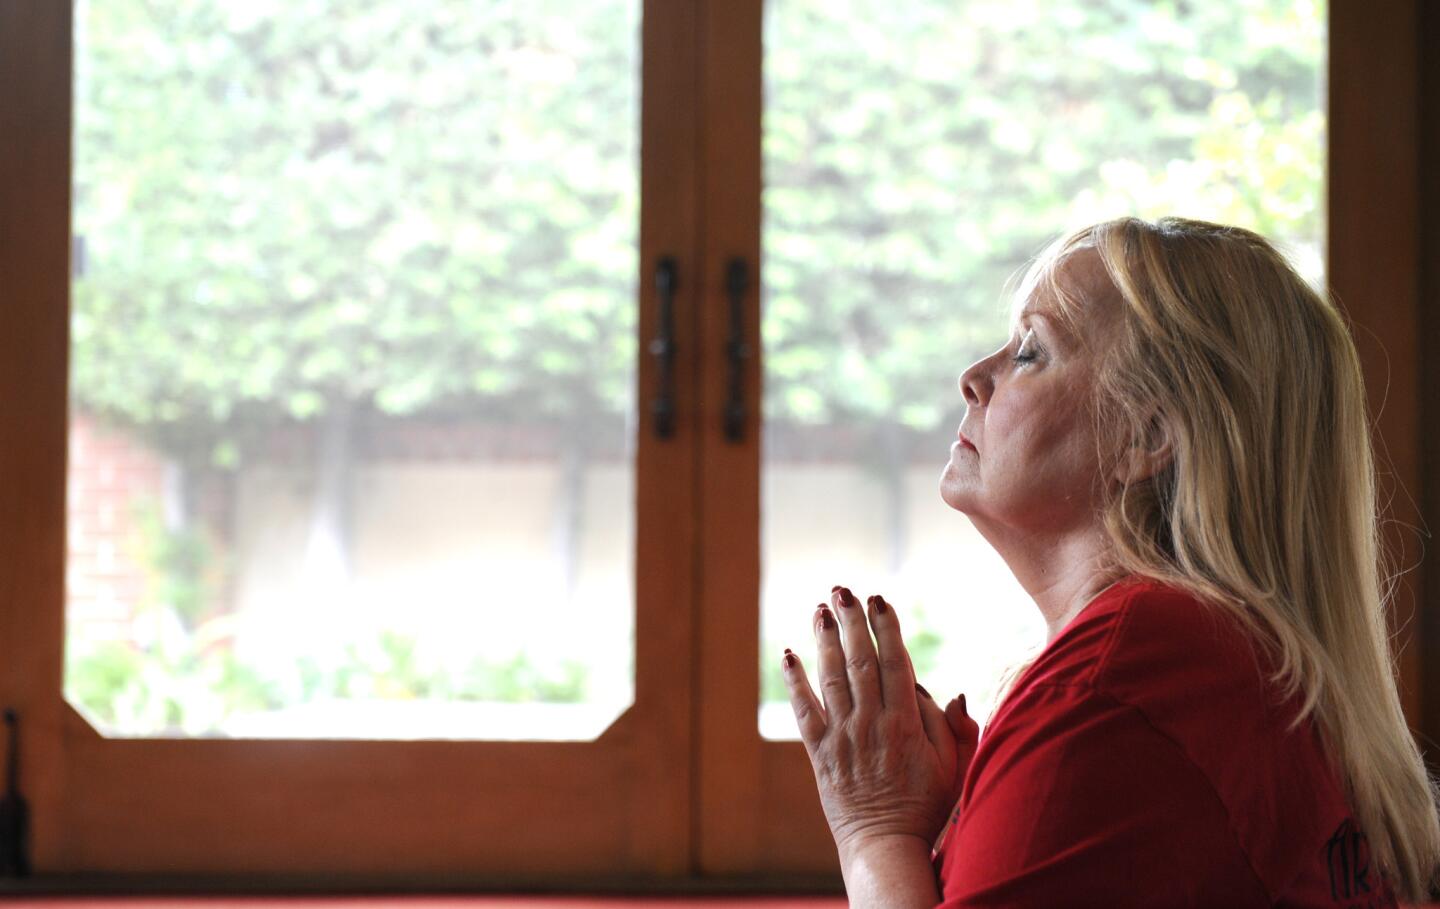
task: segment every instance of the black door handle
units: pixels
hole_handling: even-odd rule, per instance
[[[674,256],[663,256],[658,262],[655,274],[656,289],[659,306],[658,317],[658,334],[649,346],[649,352],[656,358],[659,371],[657,393],[651,406],[656,436],[663,439],[673,436],[675,413],[673,364],[675,353],[674,328],[674,299],[678,284],[678,266]]]
[[[751,354],[749,346],[744,343],[743,324],[743,306],[750,284],[748,267],[743,257],[734,257],[729,260],[726,270],[726,287],[730,305],[730,329],[725,348],[729,369],[728,401],[724,411],[724,429],[726,440],[737,443],[743,441],[746,416],[743,388],[744,362]]]

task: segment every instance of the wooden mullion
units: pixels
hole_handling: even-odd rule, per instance
[[[638,846],[658,858],[652,873],[656,878],[687,878],[692,868],[695,684],[690,668],[695,661],[695,583],[699,543],[696,473],[700,426],[692,404],[699,368],[695,358],[699,290],[694,274],[698,269],[702,207],[695,150],[700,128],[698,109],[699,0],[644,0],[641,154],[640,303],[637,409],[642,415],[636,473],[637,514],[651,518],[636,542],[636,689],[658,703],[659,715],[640,746],[651,751],[655,770],[669,777],[654,803],[637,806],[637,810],[671,816],[669,823],[651,829]],[[674,437],[664,442],[656,440],[649,409],[656,387],[658,364],[646,351],[658,332],[658,296],[654,273],[660,257],[676,256],[679,266],[679,286],[674,310],[675,330],[680,348],[673,365],[677,408]]]
[[[760,414],[761,350],[759,326],[761,166],[761,0],[703,0],[701,163],[705,215],[703,229],[699,414],[701,418],[701,508],[703,555],[700,571],[698,741],[699,871],[710,876],[752,873],[762,866],[760,849],[763,824],[761,742],[757,726],[760,551]],[[730,368],[724,349],[730,329],[730,304],[725,291],[725,265],[735,255],[744,258],[750,270],[742,328],[752,356],[745,363],[743,382],[746,417],[743,442],[727,441],[723,429]]]
[[[71,103],[71,4],[0,1],[0,295],[3,299],[5,326],[0,332],[0,707],[13,707],[19,714],[22,734],[21,787],[32,811],[32,865],[39,870],[64,860],[65,844],[56,823],[64,784],[64,764],[57,759],[64,708],[60,688],[63,672],[66,468],[68,423],[67,373],[69,326]]]

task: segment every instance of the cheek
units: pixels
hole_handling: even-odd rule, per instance
[[[1022,473],[1029,479],[1046,481],[1066,487],[1065,493],[1088,484],[1097,469],[1092,429],[1076,396],[1061,393],[1047,396],[1043,391],[1036,394],[993,402],[986,419],[986,438],[1006,472]]]

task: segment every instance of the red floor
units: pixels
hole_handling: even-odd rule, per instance
[[[0,897],[7,907],[45,909],[185,909],[192,906],[201,909],[379,909],[384,906],[405,909],[630,909],[668,909],[685,906],[700,906],[704,909],[843,909],[847,902],[841,897],[756,897],[746,898],[699,896],[683,898],[669,897],[489,897],[467,896],[313,897],[97,897],[25,897],[12,902]]]
[[[843,909],[847,903],[842,897],[755,897],[745,898],[700,896],[684,898],[634,897],[480,897],[474,896],[313,897],[29,897],[10,901],[0,894],[0,903],[18,909],[162,909],[357,909],[395,907],[402,909],[621,909],[626,906],[653,909],[699,905],[707,909]],[[1401,909],[1440,909],[1440,903],[1433,903]]]

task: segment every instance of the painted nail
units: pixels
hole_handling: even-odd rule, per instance
[[[888,611],[889,607],[882,597],[876,596],[875,608],[877,613],[884,614]]]
[[[839,604],[843,607],[849,607],[853,605],[855,601],[850,591],[846,587],[841,587],[837,590],[839,597]]]
[[[834,593],[842,589],[841,585],[836,585],[832,587],[832,593]]]
[[[792,650],[789,648],[785,648],[784,651],[785,654],[791,654]]]
[[[828,609],[823,609],[820,620],[822,629],[828,630],[834,627],[834,620],[831,613]]]
[[[963,693],[959,696],[960,704],[963,713],[968,717],[968,711],[966,708],[966,697]]]
[[[783,660],[784,667],[788,669],[792,669],[797,665],[798,661],[797,657],[794,654],[787,650]]]
[[[923,686],[918,683],[916,683],[915,687],[918,692],[928,699],[934,700],[929,693]]]

